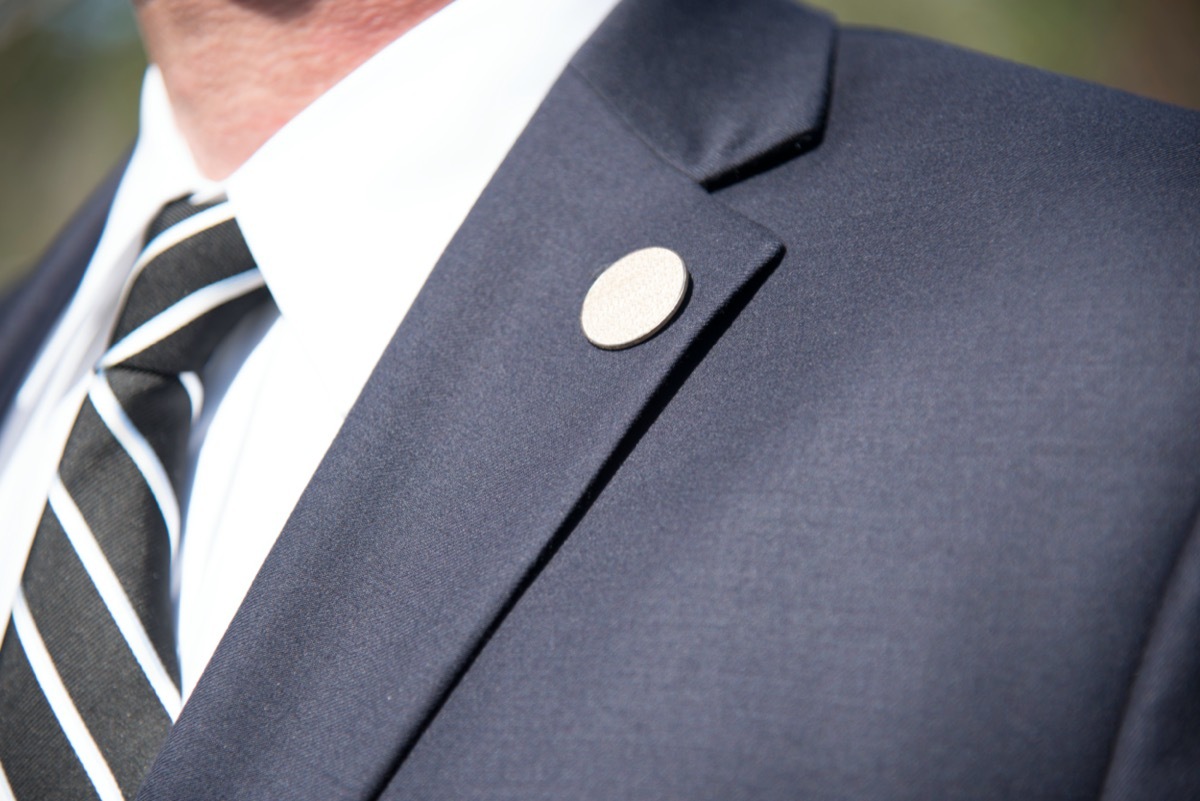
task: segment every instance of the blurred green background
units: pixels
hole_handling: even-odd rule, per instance
[[[28,269],[59,226],[132,141],[135,132],[137,99],[144,62],[128,0],[0,0],[0,288]],[[1181,105],[1200,108],[1200,0],[812,0],[846,22],[908,30],[1016,60],[1092,80]]]

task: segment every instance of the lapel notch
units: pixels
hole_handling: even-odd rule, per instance
[[[621,3],[572,61],[572,68],[614,107],[615,111],[666,160],[707,188],[716,190],[799,155],[819,143],[825,125],[837,28],[829,16],[785,0],[647,0]]]

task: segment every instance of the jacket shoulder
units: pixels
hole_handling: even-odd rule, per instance
[[[1118,251],[1153,253],[1197,265],[1200,255],[1200,127],[1200,113],[907,34],[852,27],[840,27],[825,123],[818,146],[726,193],[733,202],[757,199],[761,205],[746,206],[753,217],[767,203],[846,209],[855,218],[868,213],[876,225],[894,215],[942,231],[942,245],[959,235],[1014,241],[1017,250],[1067,244],[1110,261]],[[788,238],[793,218],[782,212],[762,221]],[[893,236],[923,236],[905,225],[892,229]]]
[[[961,134],[971,133],[983,143],[1022,142],[1030,154],[1042,152],[1035,147],[1041,141],[1046,151],[1084,155],[1105,150],[1103,142],[1120,143],[1135,139],[1146,143],[1158,159],[1190,157],[1194,166],[1200,153],[1200,112],[1145,98],[1127,92],[909,34],[858,27],[840,27],[835,91],[860,108],[870,104],[886,115],[897,137],[931,136],[935,130]]]

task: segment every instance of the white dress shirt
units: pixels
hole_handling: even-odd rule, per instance
[[[0,618],[5,621],[49,486],[95,362],[106,342],[143,230],[162,203],[190,192],[227,195],[278,308],[246,321],[215,358],[205,379],[206,402],[194,441],[195,477],[186,515],[182,552],[174,570],[184,697],[191,691],[265,558],[378,359],[450,239],[571,56],[617,2],[611,0],[457,0],[388,46],[293,119],[220,186],[203,179],[174,123],[168,98],[156,68],[148,69],[143,87],[140,136],[100,241],[76,295],[59,320],[0,430]]]

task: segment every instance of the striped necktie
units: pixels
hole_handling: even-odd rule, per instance
[[[188,439],[205,397],[199,375],[221,340],[245,314],[271,301],[227,202],[197,206],[182,200],[168,204],[151,224],[110,343],[90,379],[87,396],[70,433],[23,574],[0,652],[0,797],[5,776],[15,799],[132,799],[179,711],[181,702],[171,575],[180,544]]]

